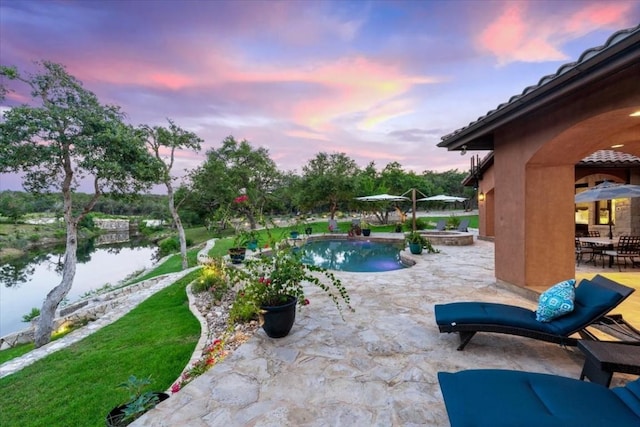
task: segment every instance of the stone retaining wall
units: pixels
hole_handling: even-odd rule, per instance
[[[103,230],[116,231],[128,231],[130,226],[129,225],[129,220],[125,219],[93,219],[93,222],[96,227]]]
[[[165,276],[160,276],[139,283],[87,298],[73,303],[60,309],[54,321],[54,330],[57,330],[67,324],[83,324],[100,318],[114,308],[120,305],[126,296],[151,286],[157,283]],[[34,341],[35,319],[29,328],[5,336],[0,339],[0,349],[4,349],[13,347],[19,344],[29,343]]]

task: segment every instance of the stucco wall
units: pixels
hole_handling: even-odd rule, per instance
[[[599,149],[610,149],[612,144],[622,142],[628,145],[627,152],[638,155],[638,133],[628,132],[628,128],[640,128],[640,119],[629,117],[630,112],[640,109],[640,86],[638,82],[640,67],[639,63],[607,79],[598,80],[576,92],[564,94],[545,106],[527,112],[496,129],[494,133],[495,211],[495,223],[496,278],[500,280],[521,286],[549,285],[575,275],[575,266],[573,257],[575,164],[583,158]]]

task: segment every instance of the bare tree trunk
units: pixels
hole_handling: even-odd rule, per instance
[[[255,230],[257,227],[257,222],[255,217],[251,209],[246,209],[245,212],[245,214],[249,222],[251,231],[252,230]]]
[[[179,238],[180,246],[180,250],[182,261],[182,268],[183,270],[188,268],[187,248],[186,241],[186,237],[185,232],[174,201],[174,193],[172,185],[170,179],[167,179],[165,182],[167,189],[168,196],[169,200],[169,208],[175,225],[177,229]]]
[[[35,347],[38,348],[50,342],[56,310],[59,305],[71,289],[76,271],[77,257],[76,253],[77,247],[77,223],[71,216],[71,195],[65,193],[65,215],[67,234],[63,269],[61,282],[47,294],[42,306],[39,318],[36,324],[35,331]]]

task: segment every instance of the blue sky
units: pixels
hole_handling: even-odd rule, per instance
[[[640,21],[640,2],[635,0],[583,1],[578,0],[496,1],[292,1],[153,1],[0,0],[0,63],[30,70],[38,59],[61,63],[104,103],[120,105],[131,124],[166,125],[167,117],[206,140],[200,153],[181,153],[174,169],[178,175],[203,163],[207,149],[218,147],[228,134],[268,149],[280,169],[297,171],[319,152],[344,152],[363,167],[373,160],[379,169],[391,162],[398,162],[407,170],[421,171],[468,170],[470,153],[465,156],[436,147],[441,137],[476,120],[566,63],[575,61],[588,48],[602,45],[616,31],[637,25]],[[18,177],[1,175],[0,189],[20,189]],[[1,109],[30,100],[18,91],[10,95]]]

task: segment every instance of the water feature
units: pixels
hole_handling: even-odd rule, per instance
[[[21,318],[35,307],[39,309],[47,293],[61,282],[61,264],[64,248],[55,248],[41,255],[13,260],[0,267],[0,337],[26,328],[27,324]],[[78,256],[77,269],[73,285],[67,297],[68,302],[73,302],[86,293],[109,284],[114,285],[134,272],[151,267],[156,259],[157,247],[145,242],[130,242],[100,246],[96,246],[94,240],[82,242],[77,252]],[[105,237],[100,236],[103,242]]]
[[[332,270],[355,272],[379,272],[397,270],[407,267],[400,260],[400,252],[404,247],[404,242],[381,242],[370,240],[316,240],[306,243],[302,248],[302,258],[303,262]]]

